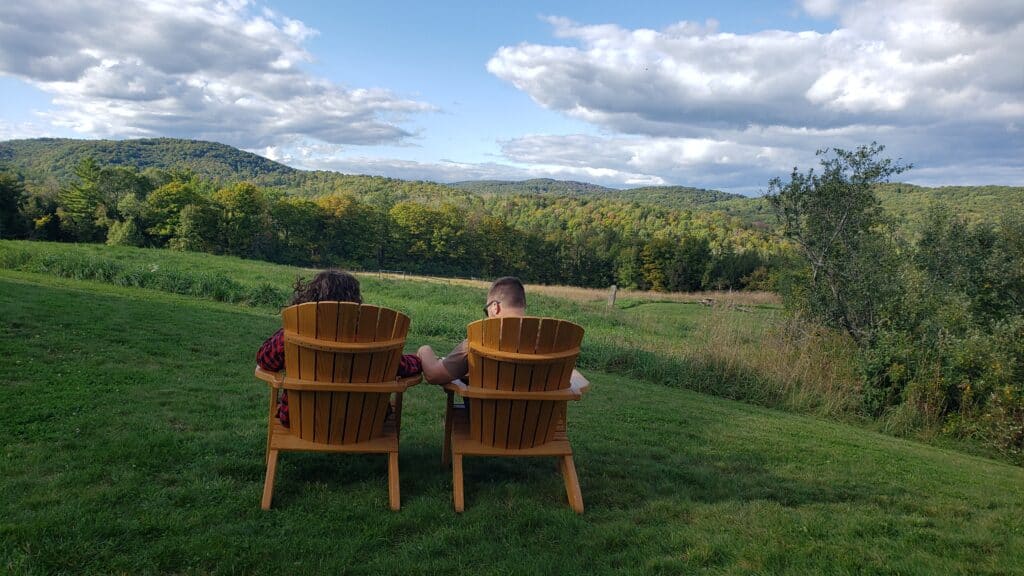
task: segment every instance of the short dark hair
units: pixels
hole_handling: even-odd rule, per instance
[[[515,277],[508,276],[497,279],[493,282],[488,292],[488,300],[498,300],[507,307],[517,308],[521,308],[525,309],[526,303],[525,289],[521,281]]]
[[[332,301],[362,303],[359,280],[350,273],[334,269],[319,272],[311,281],[303,282],[302,278],[297,278],[294,287],[294,293],[291,301],[291,305],[309,302]]]

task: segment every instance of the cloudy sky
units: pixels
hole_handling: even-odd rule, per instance
[[[582,180],[618,187],[673,183],[752,194],[763,191],[769,178],[813,165],[815,149],[879,142],[915,168],[902,179],[925,185],[976,184],[1024,185],[1024,1],[976,0],[713,2],[586,1],[572,2],[399,2],[225,1],[26,0],[0,3],[0,139],[48,136],[88,138],[176,137],[220,141],[299,167],[442,181],[547,177]]]

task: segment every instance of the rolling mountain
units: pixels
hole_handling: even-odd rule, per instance
[[[90,156],[102,164],[133,166],[139,169],[188,169],[203,177],[219,182],[250,180],[263,187],[295,194],[314,195],[337,191],[393,194],[399,197],[440,198],[469,202],[505,196],[536,196],[560,198],[615,200],[668,209],[702,212],[718,211],[757,226],[767,225],[774,219],[764,198],[751,198],[719,191],[681,186],[658,186],[627,189],[615,189],[585,182],[538,179],[519,181],[486,180],[457,182],[449,185],[324,171],[299,170],[240,149],[214,142],[166,138],[123,140],[87,140],[43,138],[0,142],[0,168],[12,169],[23,176],[29,188],[63,186],[74,178],[73,169],[80,160]],[[996,186],[956,186],[931,188],[899,183],[881,185],[878,190],[884,206],[897,217],[912,224],[920,220],[930,204],[940,202],[949,205],[972,221],[995,220],[1008,209],[1024,209],[1024,187]]]
[[[296,173],[295,169],[260,156],[223,144],[212,142],[166,138],[123,140],[88,140],[43,138],[0,142],[0,165],[6,165],[21,173],[30,182],[43,182],[52,177],[62,184],[72,178],[75,165],[84,157],[92,157],[102,165],[115,165],[132,166],[142,170],[149,168],[171,169],[176,168],[187,168],[206,178],[222,181],[250,179],[268,175],[288,175]]]

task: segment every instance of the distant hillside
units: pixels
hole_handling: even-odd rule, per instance
[[[1024,210],[1024,187],[1000,186],[964,186],[924,187],[902,183],[894,183],[878,186],[878,192],[884,206],[893,214],[912,225],[916,225],[932,204],[939,203],[948,205],[971,222],[996,221],[1006,212],[1014,210]]]
[[[248,180],[268,189],[309,196],[337,192],[350,192],[363,196],[403,199],[450,200],[465,204],[494,203],[500,199],[515,196],[575,199],[584,203],[594,200],[616,201],[669,210],[700,212],[720,212],[759,228],[773,225],[774,219],[766,200],[712,190],[680,186],[656,186],[621,190],[584,182],[548,179],[463,181],[448,185],[436,183],[323,171],[298,170],[249,152],[214,142],[166,138],[123,140],[86,140],[43,138],[0,142],[0,169],[9,168],[21,174],[30,188],[63,186],[72,179],[74,166],[84,157],[92,157],[102,165],[134,166],[140,170],[186,168],[203,177],[219,182]],[[957,186],[934,188],[896,183],[878,187],[884,207],[911,226],[919,222],[929,205],[935,202],[948,204],[972,221],[995,221],[1007,210],[1024,208],[1024,187],[994,186]]]
[[[614,189],[590,183],[571,181],[564,181],[544,178],[519,181],[491,180],[469,181],[456,182],[448,185],[456,188],[483,195],[547,194],[562,196],[570,196],[594,194],[604,194],[615,192]]]
[[[618,189],[582,182],[547,179],[532,179],[521,181],[508,181],[492,180],[455,182],[450,186],[487,197],[522,195],[528,196],[537,195],[556,197],[569,197],[623,201],[675,210],[706,211],[720,211],[749,223],[757,224],[765,222],[769,216],[767,204],[763,200],[715,190],[681,186],[655,186],[627,189]]]
[[[92,157],[102,165],[115,165],[132,166],[142,170],[149,168],[171,169],[176,168],[187,168],[204,177],[220,181],[250,179],[270,175],[293,175],[297,170],[263,157],[223,144],[212,142],[166,138],[122,140],[85,140],[44,138],[0,142],[0,163],[19,172],[31,183],[41,183],[53,178],[60,184],[72,179],[74,166],[84,157]]]
[[[466,200],[469,194],[438,183],[410,181],[375,176],[349,175],[336,172],[299,170],[234,147],[214,142],[167,138],[123,140],[86,140],[43,138],[0,142],[0,169],[12,169],[23,176],[29,189],[64,186],[74,178],[74,168],[83,158],[92,157],[101,165],[131,166],[140,170],[153,169],[168,170],[182,168],[191,170],[199,176],[221,183],[240,181],[251,181],[264,188],[302,195],[316,195],[337,192],[350,192],[362,195],[386,195],[396,200],[408,198],[455,198]]]

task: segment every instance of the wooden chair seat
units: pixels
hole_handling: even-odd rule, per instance
[[[391,417],[385,423],[381,436],[368,440],[351,444],[331,444],[325,445],[302,439],[292,435],[290,429],[284,426],[277,420],[273,426],[271,445],[271,449],[282,451],[312,451],[354,453],[379,453],[398,452],[398,431],[395,418]]]
[[[572,449],[567,436],[564,423],[556,428],[553,439],[541,445],[525,448],[502,448],[473,439],[470,435],[470,424],[467,412],[464,408],[453,408],[453,426],[451,439],[453,451],[463,455],[513,457],[544,456],[557,456],[572,455]]]

